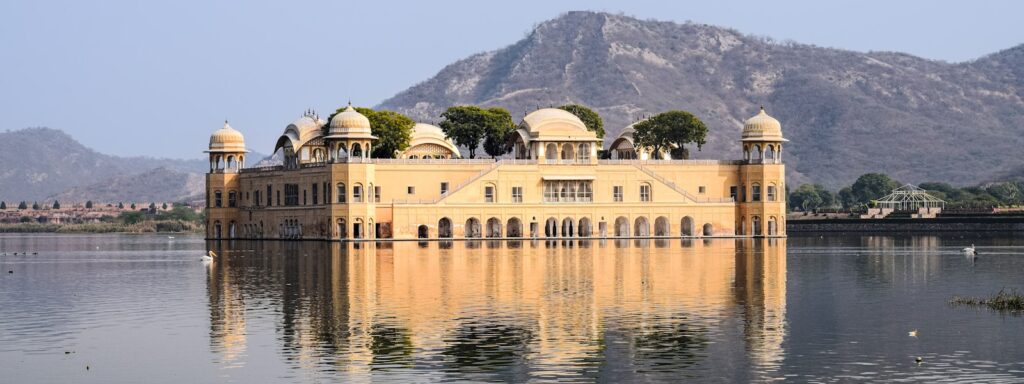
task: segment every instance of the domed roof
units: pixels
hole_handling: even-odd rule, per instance
[[[444,132],[438,127],[430,124],[420,123],[416,123],[413,128],[408,148],[404,151],[407,154],[415,152],[418,146],[425,145],[435,145],[447,149],[453,155],[457,155],[459,151],[453,142],[445,136]]]
[[[758,114],[746,120],[742,133],[742,140],[747,141],[758,141],[762,140],[777,141],[786,141],[782,136],[781,125],[778,120],[768,115],[762,106]]]
[[[419,137],[431,137],[438,138],[442,140],[449,141],[446,137],[444,133],[441,128],[430,124],[422,123],[416,123],[413,128],[412,133],[412,139],[414,140]]]
[[[210,136],[208,152],[245,152],[244,136],[238,131],[232,128],[226,120],[223,127],[217,130]]]
[[[588,130],[585,124],[577,117],[571,113],[560,109],[552,108],[545,108],[534,111],[525,116],[521,125],[524,128],[529,132],[530,136],[536,138],[540,136],[564,136],[578,138],[596,138],[596,134]]]
[[[336,138],[347,137],[372,137],[370,121],[366,116],[358,112],[349,104],[347,108],[333,117],[330,122],[328,136]]]

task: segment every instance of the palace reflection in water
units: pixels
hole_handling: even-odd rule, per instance
[[[746,381],[779,376],[786,325],[786,239],[653,240],[635,240],[348,243],[298,242],[209,242],[223,257],[208,268],[211,349],[223,362],[244,365],[252,327],[273,329],[279,356],[304,377],[370,378],[376,375],[423,380],[595,380],[711,378]]]

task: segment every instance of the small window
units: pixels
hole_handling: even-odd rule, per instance
[[[491,203],[494,202],[494,186],[486,186],[485,189],[485,202]]]
[[[409,195],[415,194],[415,187],[413,186],[408,186],[407,189],[407,194],[411,194]]]
[[[440,185],[440,191],[442,195],[444,195],[448,193],[449,189],[449,183],[447,182],[441,182]]]
[[[698,193],[701,194],[705,194],[706,192],[706,187],[704,186],[699,186],[698,189]]]
[[[237,207],[237,192],[235,191],[229,191],[228,196],[228,206],[231,207]]]
[[[375,202],[379,203],[381,199],[381,187],[379,186],[375,186],[374,189],[374,202]]]
[[[215,191],[214,196],[214,207],[218,208],[222,207],[222,192],[220,191]]]
[[[614,186],[613,189],[613,201],[618,202],[622,202],[623,200],[623,186]]]
[[[645,202],[650,202],[651,200],[651,186],[648,184],[641,184],[640,189],[640,201]]]
[[[730,197],[733,201],[737,201],[738,195],[738,187],[736,186],[730,186]]]
[[[319,188],[317,183],[313,183],[312,186],[312,204],[316,205],[319,204],[318,196],[318,192]]]
[[[760,185],[752,185],[751,193],[752,199],[752,201],[757,202],[761,201],[761,189]]]
[[[358,185],[357,185],[353,187],[352,195],[353,199],[353,202],[357,203],[361,203],[362,201],[362,186]]]
[[[767,191],[766,189],[767,196],[767,200],[770,201],[776,201],[776,192],[774,184],[769,186],[767,186]]]
[[[512,202],[516,203],[520,203],[523,201],[522,198],[522,187],[512,187]]]
[[[338,184],[337,185],[337,202],[340,203],[346,203],[346,199],[347,193],[346,187],[344,183],[340,183]]]

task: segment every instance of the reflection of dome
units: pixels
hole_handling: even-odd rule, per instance
[[[766,113],[762,106],[758,114],[745,121],[742,133],[742,140],[764,140],[783,141],[780,122]]]
[[[576,116],[569,112],[560,109],[550,108],[536,110],[524,117],[522,126],[528,130],[531,136],[536,137],[543,135],[551,135],[564,136],[568,135],[583,136],[596,136],[593,132],[589,131],[583,122]]]
[[[369,134],[371,130],[370,122],[368,118],[354,109],[350,104],[346,109],[332,118],[330,122],[330,135],[344,134],[349,133],[364,133]]]
[[[225,121],[224,126],[216,131],[210,136],[209,145],[209,152],[245,152],[244,136],[238,131],[234,129]]]

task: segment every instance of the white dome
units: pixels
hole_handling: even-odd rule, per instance
[[[232,128],[226,120],[223,127],[217,130],[210,136],[208,152],[245,152],[244,136],[238,131]]]
[[[329,135],[337,135],[359,133],[371,134],[371,127],[369,119],[364,115],[355,110],[350,104],[346,109],[332,118],[329,127]]]

